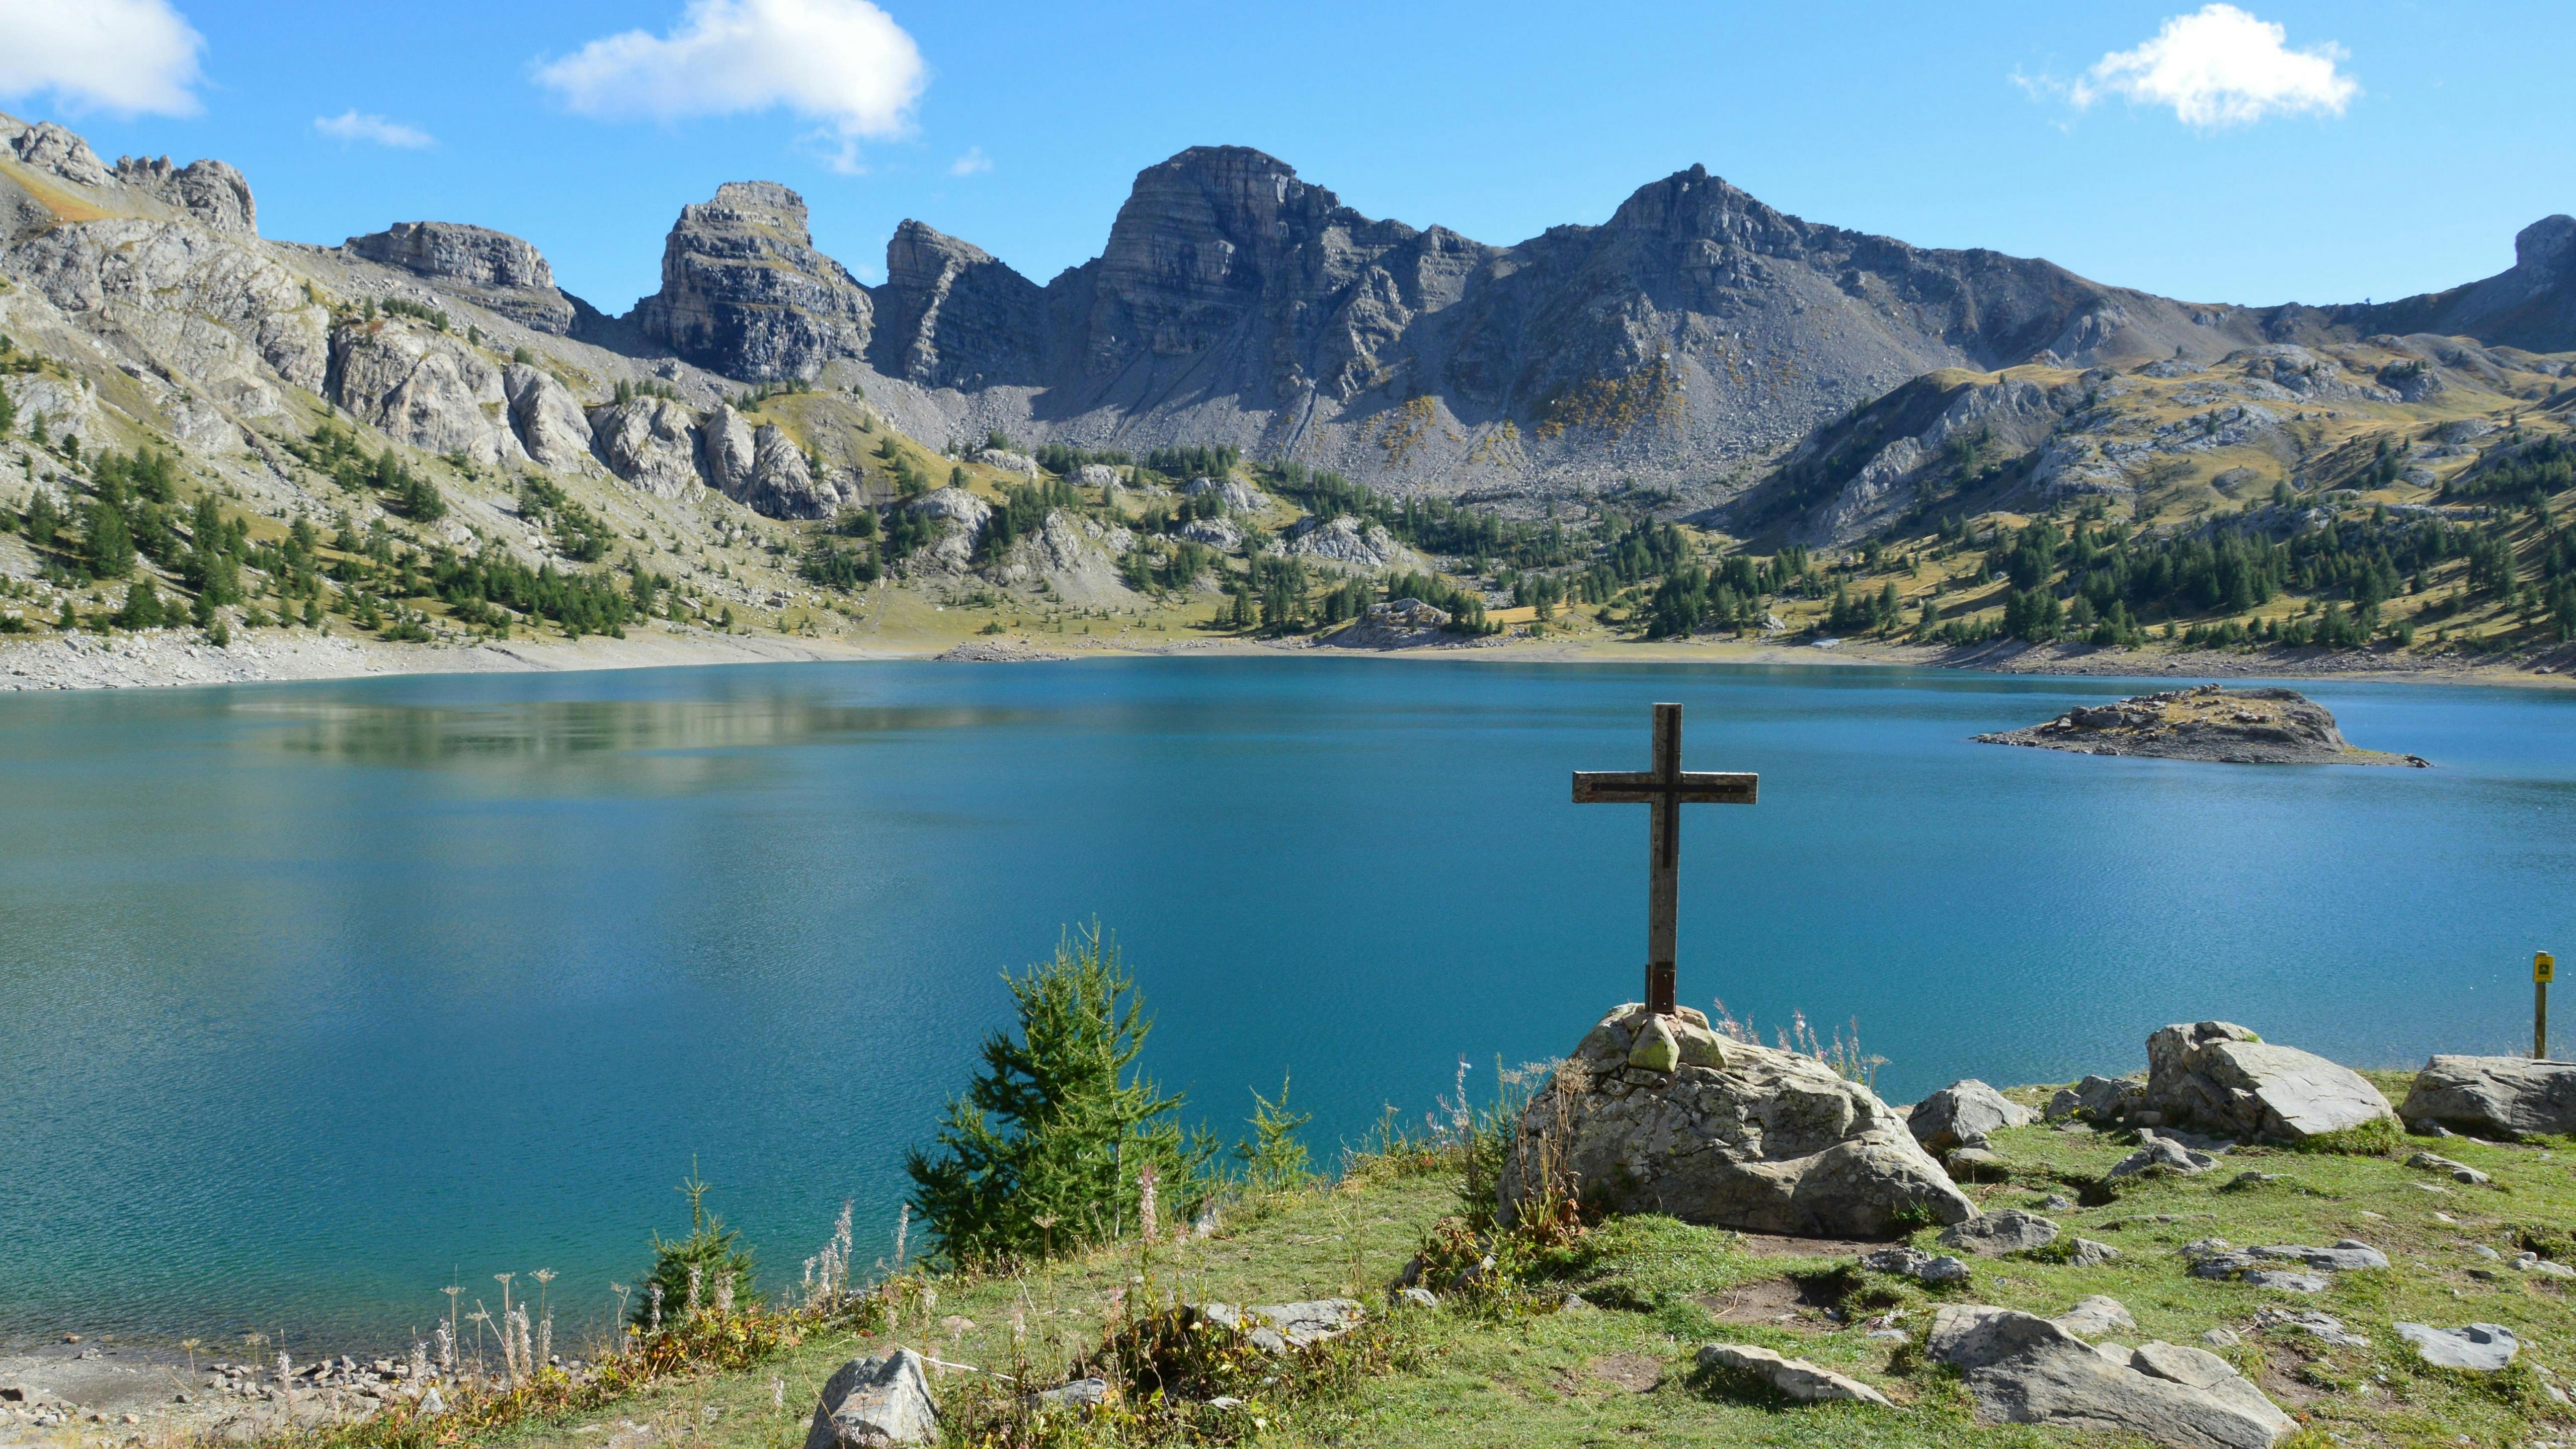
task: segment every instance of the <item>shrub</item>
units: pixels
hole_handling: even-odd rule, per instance
[[[698,1177],[693,1162],[692,1175],[678,1187],[689,1200],[693,1227],[685,1238],[664,1241],[656,1231],[652,1241],[654,1263],[640,1286],[631,1321],[641,1328],[677,1327],[696,1320],[703,1309],[718,1308],[728,1315],[760,1302],[752,1287],[757,1268],[754,1254],[740,1243],[740,1231],[727,1228],[719,1217],[706,1211],[703,1201],[711,1186]]]

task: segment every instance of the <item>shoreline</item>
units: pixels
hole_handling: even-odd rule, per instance
[[[1341,648],[1307,638],[1182,637],[1151,646],[1128,642],[1129,636],[1019,634],[849,642],[841,639],[653,628],[620,639],[594,635],[578,641],[503,641],[464,646],[396,643],[288,630],[244,631],[229,648],[198,642],[191,631],[59,636],[0,643],[0,694],[195,687],[404,676],[596,671],[756,664],[931,660],[948,656],[965,663],[1042,663],[1106,657],[1271,657],[1280,655],[1583,665],[1703,663],[1829,669],[1862,666],[2070,678],[2299,679],[2555,688],[2576,684],[2576,645],[2527,663],[2426,659],[2367,651],[2306,651],[2301,658],[2219,651],[2162,651],[2006,641],[1964,649],[1888,642],[1846,641],[1792,645],[1743,640],[1505,639],[1378,649]]]

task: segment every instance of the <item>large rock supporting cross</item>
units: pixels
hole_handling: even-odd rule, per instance
[[[1880,1238],[1925,1220],[1956,1224],[1978,1211],[1914,1139],[1904,1117],[1869,1090],[1810,1056],[1719,1036],[1701,1013],[1683,1007],[1668,1017],[1632,1003],[1615,1010],[1591,1030],[1525,1113],[1499,1188],[1505,1220],[1552,1185],[1603,1211],[1664,1213],[1694,1223],[1787,1234]]]

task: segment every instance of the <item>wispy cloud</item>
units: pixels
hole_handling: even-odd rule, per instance
[[[379,115],[358,112],[353,109],[333,117],[317,117],[312,124],[315,131],[348,143],[361,142],[406,149],[424,149],[435,145],[434,138],[418,128],[389,120]]]
[[[953,161],[948,168],[950,175],[961,177],[991,171],[993,164],[991,158],[978,146],[974,146]]]
[[[2283,25],[2264,21],[2233,4],[2209,3],[2197,12],[2168,18],[2154,37],[2131,49],[2108,52],[2082,76],[2070,81],[2016,74],[2010,79],[2035,97],[2062,100],[2081,111],[2110,96],[2171,109],[2183,123],[2205,129],[2244,125],[2277,115],[2342,115],[2362,88],[2339,67],[2348,54],[2331,40],[2292,51]]]
[[[166,0],[0,0],[0,95],[17,96],[50,92],[66,110],[102,109],[125,114],[194,115],[201,109],[193,88],[200,83],[199,56],[206,42]]]
[[[903,134],[929,75],[916,43],[885,11],[865,0],[691,0],[679,24],[662,36],[637,29],[592,41],[569,56],[543,63],[534,71],[537,82],[558,94],[570,111],[596,118],[671,120],[758,112],[778,107],[822,125],[806,139],[819,143],[835,170],[859,171],[858,142]]]

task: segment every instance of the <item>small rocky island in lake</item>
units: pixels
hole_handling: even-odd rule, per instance
[[[2112,704],[2078,707],[2046,723],[2025,729],[1979,735],[1978,742],[2039,747],[2100,755],[2136,756],[2233,763],[2321,763],[2430,766],[2422,757],[2357,749],[2345,742],[2330,711],[2292,690],[2279,688],[2227,689],[2212,685],[2138,696]]]

